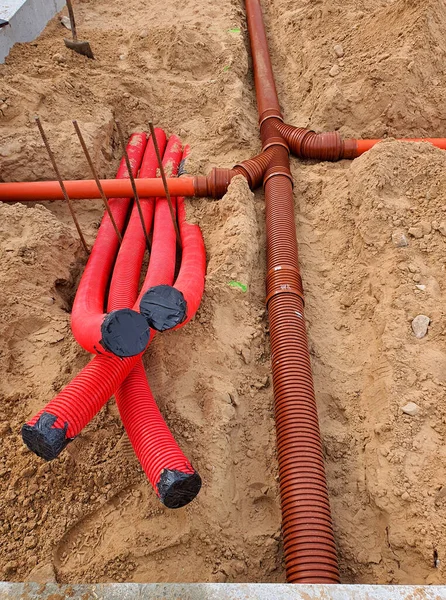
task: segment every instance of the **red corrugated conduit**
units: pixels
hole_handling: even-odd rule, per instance
[[[138,354],[144,350],[148,344],[150,332],[145,319],[138,311],[129,308],[133,303],[128,304],[124,302],[120,310],[114,310],[104,315],[104,304],[94,313],[90,313],[85,321],[81,303],[76,313],[72,317],[72,325],[77,341],[88,351],[95,354],[111,353],[121,357],[133,356]],[[138,234],[143,230],[137,204],[135,202],[130,217],[114,268],[109,296],[126,298],[136,288],[137,294],[140,273],[146,246],[145,239]],[[153,142],[150,137],[142,161],[139,177],[155,177],[158,165]],[[154,209],[154,198],[141,198],[140,203],[146,230],[150,232]],[[160,150],[163,154],[166,144],[166,136],[163,130],[156,128],[155,133]]]
[[[83,348],[89,352],[95,354],[108,353],[109,349],[102,344],[102,327],[107,316],[104,312],[105,295],[119,244],[117,237],[107,213],[105,213],[87,264],[79,284],[73,305],[71,320],[71,325],[74,337]],[[147,166],[148,159],[152,158],[150,177],[155,176],[157,164],[152,141],[146,148],[146,134],[132,134],[127,147],[133,173],[135,178],[143,161]],[[125,225],[130,202],[129,198],[110,200],[110,207],[118,226],[122,234]],[[146,219],[149,225],[154,208],[148,200],[144,205]],[[117,177],[128,177],[125,160],[123,157]],[[165,133],[158,129],[156,135],[160,137],[159,143],[165,143]],[[126,325],[132,326],[132,315],[127,314]],[[129,223],[134,223],[135,206]],[[126,245],[123,240],[120,253],[124,250]],[[141,227],[138,214],[138,226]],[[142,348],[147,345],[147,339]],[[135,332],[138,340],[140,336]]]
[[[105,299],[105,294],[119,245],[117,236],[107,212],[105,212],[94,245],[80,281],[72,309],[71,324],[74,336],[81,346],[93,353],[95,348],[89,342],[89,332],[93,321],[97,320],[98,314],[102,322]],[[127,146],[127,150],[133,167],[133,175],[136,176],[141,163],[146,145],[146,133],[138,133],[132,135]],[[131,200],[130,198],[111,198],[109,202],[110,208],[119,230],[123,232]],[[128,178],[128,173],[124,157],[118,169],[117,178]]]
[[[47,460],[51,460],[58,456],[65,446],[79,433],[123,383],[125,379],[141,358],[142,354],[126,358],[120,358],[110,355],[97,356],[52,400],[36,415],[25,424],[22,429],[23,440],[28,447],[39,456]],[[174,287],[184,298],[186,305],[186,316],[183,322],[174,328],[182,327],[192,319],[198,309],[203,294],[206,263],[205,249],[199,226],[186,223],[184,203],[178,202],[178,209],[182,247],[182,259],[180,269]]]
[[[142,360],[139,361],[115,393],[117,404],[124,426],[141,465],[161,501],[169,508],[179,508],[190,502],[198,493],[201,487],[201,479],[179,447],[160,413],[148,383]],[[166,198],[156,199],[152,251],[145,283],[146,288],[153,284],[172,285],[174,278],[176,251],[176,236]],[[130,229],[130,222],[123,242],[128,240],[129,256],[125,256],[120,260],[124,244],[119,253],[110,288],[108,310],[118,310],[134,304],[137,300],[140,269],[131,268],[128,272],[125,268],[140,257],[132,257],[131,250],[139,248],[144,254],[145,240],[140,224]],[[164,169],[173,175],[177,173],[181,157],[181,142],[176,136],[172,136],[169,141],[163,161]],[[164,147],[160,146],[160,152],[164,153]],[[142,168],[140,175],[144,176],[145,172]],[[176,198],[171,200],[176,207]],[[127,280],[127,285],[122,285],[123,280]]]

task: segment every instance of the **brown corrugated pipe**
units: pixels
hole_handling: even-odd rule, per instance
[[[287,581],[293,583],[339,583],[339,574],[325,473],[304,316],[304,298],[298,260],[292,179],[289,166],[288,144],[293,149],[285,134],[297,140],[298,136],[282,125],[282,118],[277,97],[259,0],[246,0],[246,8],[253,60],[254,74],[263,148],[269,159],[263,174],[265,192],[267,251],[267,279],[266,296],[270,325],[271,353],[275,407],[284,547]],[[259,179],[257,168],[262,168],[265,162],[261,155],[255,159],[255,169],[249,160],[235,168],[253,182]],[[293,145],[307,147],[304,136]]]
[[[286,141],[290,150],[296,157],[306,159],[317,159],[327,161],[335,161],[343,159],[353,159],[358,157],[378,143],[383,139],[342,139],[341,135],[337,131],[317,133],[311,130],[304,128],[295,127],[284,123],[278,119],[274,119],[274,126],[279,133]],[[428,142],[440,149],[446,150],[446,138],[402,138],[398,141],[413,142]]]

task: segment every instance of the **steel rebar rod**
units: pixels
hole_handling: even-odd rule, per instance
[[[56,175],[63,197],[67,204],[80,239],[85,251],[88,255],[90,252],[73,207],[60,172],[56,162],[55,157],[49,144],[49,142],[39,117],[36,115],[35,120],[44,144]]]
[[[117,119],[115,122],[118,134],[124,157],[126,162],[135,202],[136,203],[141,225],[144,235],[148,252],[152,251],[151,250],[151,246],[147,229],[145,225],[143,211],[141,205],[140,199],[133,175],[129,157],[126,147],[125,141],[121,127],[120,123]],[[154,146],[156,149],[158,146],[156,136],[153,132],[152,135]]]
[[[154,139],[154,145],[157,158],[159,166],[160,173],[164,188],[173,224],[175,231],[178,246],[181,248],[181,239],[179,230],[169,190],[165,173],[161,157],[156,139],[154,133],[154,128],[153,123],[150,119],[149,124],[148,122],[151,134]]]
[[[84,153],[97,186],[102,200],[109,217],[114,229],[120,244],[122,241],[122,236],[120,231],[117,225],[112,212],[110,208],[108,200],[105,194],[101,184],[95,167],[91,158],[90,154],[86,145],[78,124],[76,120],[73,120],[72,122],[77,135]],[[131,169],[127,167],[130,175]]]

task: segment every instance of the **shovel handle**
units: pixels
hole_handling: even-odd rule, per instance
[[[75,19],[72,5],[71,0],[66,0],[66,3],[69,15],[70,22],[73,39],[73,41],[77,42],[77,34],[76,30]]]

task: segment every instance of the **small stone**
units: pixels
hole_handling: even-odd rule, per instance
[[[246,570],[246,566],[244,562],[239,560],[235,560],[237,561],[233,561],[232,565],[237,574],[239,574],[239,575],[245,572]]]
[[[123,95],[124,98],[130,98],[130,93],[126,92],[124,92]]]
[[[423,291],[425,291],[426,287],[426,285],[422,284],[418,284],[415,286],[418,290]]]
[[[7,157],[13,156],[14,154],[18,154],[22,149],[22,147],[20,143],[16,140],[8,143],[3,144],[1,148],[0,149],[0,156]]]
[[[341,44],[336,44],[333,48],[333,49],[335,53],[338,58],[342,58],[344,55],[344,50]]]
[[[423,234],[424,235],[430,234],[432,230],[432,226],[430,222],[426,221],[421,221],[420,224]]]
[[[415,416],[419,411],[419,407],[416,403],[412,402],[408,402],[405,406],[401,407],[401,409],[403,413],[411,416]]]
[[[18,563],[15,561],[9,561],[5,565],[3,573],[5,578],[9,578],[10,576],[14,574],[18,567]]]
[[[61,24],[67,29],[71,31],[71,24],[70,20],[68,16],[62,16],[60,19]]]
[[[414,273],[412,277],[412,278],[415,283],[419,283],[421,280],[421,275],[418,273]]]
[[[52,59],[56,62],[60,64],[66,62],[66,58],[61,54],[59,53],[55,53],[52,57]]]
[[[401,498],[402,500],[407,501],[411,498],[410,497],[407,491],[406,491],[402,493]]]
[[[419,239],[423,237],[423,231],[421,227],[419,226],[415,226],[410,228],[409,227],[408,234],[417,239]]]
[[[144,30],[141,31],[139,35],[140,38],[143,39],[147,37],[148,37],[148,31],[144,29]]]
[[[336,76],[340,73],[340,69],[339,65],[336,64],[332,66],[329,72],[329,74],[331,77],[335,77]]]
[[[24,546],[29,549],[32,549],[36,547],[37,543],[37,542],[34,536],[29,535],[24,538]]]
[[[28,478],[35,474],[37,469],[36,468],[35,466],[29,466],[22,471],[22,475],[24,478]]]
[[[2,422],[4,423],[0,423],[0,435],[3,436],[10,433],[11,432],[11,428],[9,422]]]
[[[41,300],[43,304],[45,304],[49,306],[53,305],[55,303],[55,299],[53,297],[47,296],[42,296]]]
[[[29,573],[25,578],[25,581],[30,581],[43,584],[46,583],[56,583],[56,576],[54,566],[50,563],[43,564],[39,563]]]
[[[443,221],[439,224],[438,229],[438,231],[444,236],[446,236],[446,222],[444,221]]]
[[[392,233],[392,240],[393,244],[397,247],[405,247],[409,245],[409,243],[406,236],[403,232],[396,232]]]
[[[414,334],[416,338],[420,339],[424,337],[427,333],[430,322],[430,318],[425,315],[417,315],[412,321],[412,329]]]
[[[125,54],[121,54],[120,56],[119,54],[119,60],[125,60],[126,57]]]
[[[345,308],[351,307],[354,302],[354,297],[350,294],[347,292],[346,292],[341,296],[340,301],[341,305]]]

